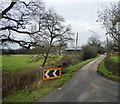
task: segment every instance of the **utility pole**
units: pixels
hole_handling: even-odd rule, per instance
[[[120,20],[117,22],[118,26],[118,56],[120,56]],[[120,18],[120,0],[118,3],[118,12]],[[120,61],[120,58],[119,59]],[[119,99],[119,101],[120,101],[120,100]]]
[[[108,42],[108,36],[106,37],[107,43],[107,58],[108,56],[109,49]]]
[[[76,50],[77,52],[77,48],[78,40],[78,33],[77,31],[76,42]]]

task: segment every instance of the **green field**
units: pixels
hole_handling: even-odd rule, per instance
[[[119,61],[119,56],[115,55],[114,56],[110,56],[110,59],[113,61],[118,63]]]
[[[36,61],[37,62],[33,61],[32,60],[31,56],[33,55],[11,55],[9,56],[1,56],[2,58],[2,62],[0,62],[0,63],[2,66],[2,70],[11,71],[19,71],[23,70],[30,69],[37,67],[38,67],[42,64],[42,60]],[[54,55],[58,57],[55,59],[53,59],[49,58],[47,64],[53,63],[57,60],[61,59],[62,56],[59,56],[58,54]]]

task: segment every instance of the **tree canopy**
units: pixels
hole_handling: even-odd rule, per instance
[[[56,40],[57,42],[62,40],[65,41],[69,40],[68,38],[70,35],[70,26],[66,26],[62,24],[64,21],[63,17],[59,16],[54,10],[47,10],[43,1],[39,0],[33,1],[25,2],[21,0],[12,0],[8,6],[3,11],[2,6],[0,8],[2,12],[1,11],[0,24],[0,39],[2,44],[5,45],[11,43],[16,43],[25,48],[29,48],[28,49],[33,46],[40,45],[41,42],[41,45],[47,43],[49,40],[48,36],[49,38],[51,35],[51,39],[56,38]],[[55,39],[54,42],[55,44]],[[59,33],[59,37],[58,35]]]
[[[118,48],[120,45],[119,46],[120,40],[119,38],[120,34],[120,30],[118,29],[120,24],[120,2],[116,3],[118,4],[113,3],[112,2],[110,7],[104,6],[103,5],[103,10],[99,11],[98,12],[98,16],[99,20],[105,28],[106,30],[106,35],[108,35],[113,38],[114,42],[114,46]]]
[[[28,49],[31,47],[37,47],[40,49],[40,53],[44,53],[42,54],[44,62],[43,60],[43,64],[44,66],[50,53],[55,49],[54,47],[59,45],[61,42],[65,44],[72,39],[73,32],[72,34],[70,25],[66,26],[65,23],[64,18],[55,12],[55,10],[49,8],[49,9],[46,8],[44,2],[40,0],[25,2],[21,0],[13,0],[15,1],[11,1],[8,7],[6,7],[3,11],[2,7],[0,7],[1,11],[0,24],[0,38],[2,45],[7,45],[11,43],[13,44],[16,43],[23,47]]]

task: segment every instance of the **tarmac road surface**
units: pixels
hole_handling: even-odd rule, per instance
[[[38,102],[118,102],[118,82],[112,81],[108,79],[104,78],[106,77],[100,76],[97,72],[97,67],[101,60],[104,59],[105,55],[100,55],[102,56],[86,65],[75,74],[71,80],[66,83],[60,88],[55,89],[54,91],[50,93],[46,96],[45,96],[37,101]]]

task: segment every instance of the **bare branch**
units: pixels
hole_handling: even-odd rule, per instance
[[[10,12],[10,9],[14,6],[16,2],[10,2],[12,3],[8,6],[10,7],[8,7],[3,11],[2,12],[2,18],[4,14],[5,15],[9,10]]]

